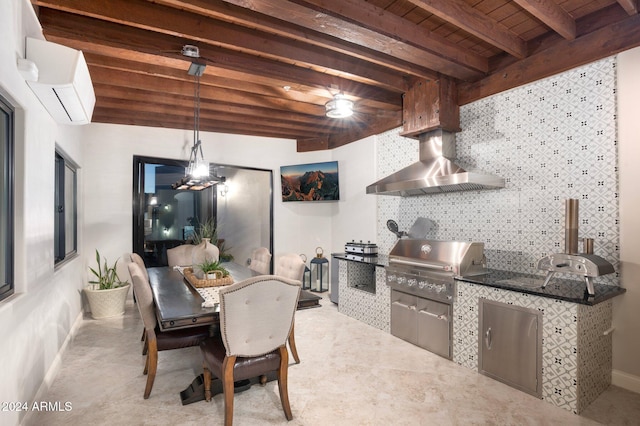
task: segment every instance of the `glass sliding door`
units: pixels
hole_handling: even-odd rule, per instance
[[[211,173],[225,178],[225,182],[200,191],[174,190],[170,186],[184,176],[186,161],[134,156],[133,221],[133,251],[142,256],[147,267],[167,265],[166,250],[178,245],[190,243],[190,236],[200,224],[211,220],[216,227],[221,260],[234,262],[245,265],[253,250],[259,247],[266,247],[273,254],[273,174],[270,170],[215,164],[210,165]]]
[[[215,186],[201,191],[179,190],[172,189],[171,185],[184,176],[186,161],[163,159],[135,156],[134,161],[134,238],[134,251],[142,256],[147,266],[167,266],[166,249],[191,242],[190,238],[199,224],[211,219],[215,222],[215,210],[216,197]]]

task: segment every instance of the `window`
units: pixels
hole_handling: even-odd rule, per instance
[[[56,151],[55,158],[55,203],[54,246],[55,263],[58,264],[72,257],[77,251],[77,165],[58,151]]]
[[[13,259],[14,245],[13,217],[14,213],[13,204],[14,178],[14,158],[13,154],[14,140],[14,110],[6,100],[0,96],[0,210],[0,300],[10,296],[14,291]]]

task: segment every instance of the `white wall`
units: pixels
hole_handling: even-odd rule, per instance
[[[82,286],[81,259],[77,258],[54,271],[53,235],[54,175],[54,154],[56,142],[76,163],[83,165],[77,129],[55,125],[18,72],[16,65],[17,58],[24,57],[24,36],[41,37],[40,29],[30,4],[27,0],[2,0],[0,6],[0,93],[16,107],[16,131],[15,174],[16,178],[15,217],[15,281],[16,294],[0,303],[0,363],[2,370],[0,381],[0,401],[24,401],[32,403],[41,384],[52,376],[59,364],[58,355],[81,311],[80,292]],[[17,424],[25,413],[16,412],[0,412],[0,424]]]
[[[612,383],[640,393],[640,217],[640,191],[637,186],[640,181],[640,169],[637,164],[640,159],[640,123],[638,111],[640,104],[640,47],[618,54],[618,88],[617,92],[618,100],[619,183],[621,285],[627,289],[626,294],[614,300],[613,369]]]
[[[217,163],[273,170],[274,204],[274,256],[287,252],[303,253],[309,258],[315,255],[316,247],[322,247],[327,258],[331,252],[343,250],[345,241],[352,239],[375,240],[375,196],[365,194],[365,186],[374,181],[373,154],[373,139],[363,140],[332,151],[296,153],[295,141],[201,132],[205,160]],[[83,127],[83,153],[85,157],[84,178],[85,190],[81,197],[85,210],[85,237],[87,253],[92,253],[96,247],[111,260],[131,250],[132,216],[131,208],[132,188],[132,155],[187,159],[192,131],[115,125],[92,124]],[[341,200],[337,202],[297,203],[282,203],[280,196],[280,166],[331,160],[339,160]]]
[[[338,161],[340,178],[340,202],[333,205],[331,229],[332,239],[331,252],[344,252],[344,244],[351,240],[367,242],[367,241],[376,242],[376,208],[378,196],[371,194],[366,194],[366,187],[376,181],[376,173],[375,160],[376,156],[375,137],[370,137],[332,150],[332,159]]]

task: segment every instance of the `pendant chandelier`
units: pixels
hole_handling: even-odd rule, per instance
[[[195,95],[193,145],[191,149],[189,161],[188,165],[185,169],[185,176],[172,185],[172,189],[179,190],[190,190],[199,191],[217,184],[224,181],[224,177],[220,177],[210,174],[210,164],[204,160],[199,132],[200,122],[200,78],[203,74],[207,65],[195,62],[192,62],[188,70],[188,74],[194,76],[195,82]],[[187,45],[183,47],[182,52],[184,56],[195,58],[199,57],[199,52],[197,46]]]
[[[345,98],[342,93],[335,94],[333,99],[325,104],[326,112],[326,116],[332,118],[345,118],[350,117],[353,113],[353,102]]]

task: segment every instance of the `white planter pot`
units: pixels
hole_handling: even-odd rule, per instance
[[[92,285],[85,287],[84,291],[86,295],[90,308],[92,317],[95,319],[103,319],[122,315],[124,313],[126,300],[130,286],[130,283],[125,286],[106,290],[95,290]]]

